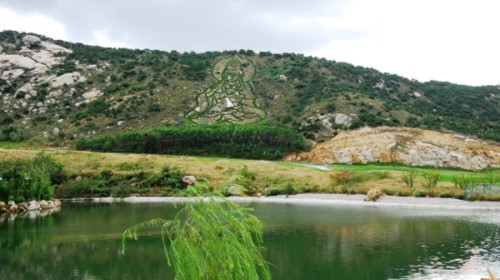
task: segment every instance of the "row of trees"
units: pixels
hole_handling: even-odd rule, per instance
[[[280,127],[249,124],[242,125],[226,124],[219,124],[215,125],[198,125],[172,126],[143,131],[128,132],[112,136],[106,136],[90,138],[82,138],[77,141],[76,148],[80,150],[88,150],[108,152],[124,152],[170,154],[182,154],[229,157],[257,159],[277,159],[291,152],[304,151],[307,147],[301,135],[295,131],[287,128]]]

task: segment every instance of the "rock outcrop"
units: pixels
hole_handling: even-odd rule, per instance
[[[388,163],[392,162],[415,166],[453,167],[471,170],[478,170],[490,167],[500,167],[500,145],[493,143],[489,144],[482,141],[455,134],[444,133],[428,130],[409,128],[384,127],[372,128],[365,127],[357,130],[349,131],[344,131],[332,139],[314,147],[310,152],[288,156],[286,160],[308,160],[314,163],[326,164],[331,163],[364,163],[377,162]]]
[[[14,201],[9,201],[7,203],[0,201],[0,212],[8,212],[13,213],[31,211],[38,211],[50,209],[57,209],[61,207],[61,202],[56,199],[54,200],[50,200],[46,201],[46,200],[37,201],[33,200],[28,202],[24,202],[16,204]]]
[[[349,127],[354,120],[358,119],[358,116],[355,114],[330,113],[327,114],[318,114],[314,116],[309,118],[304,122],[302,123],[302,127],[306,127],[311,124],[318,123],[322,125],[325,130],[332,132],[338,127]]]

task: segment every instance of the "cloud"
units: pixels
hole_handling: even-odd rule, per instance
[[[38,14],[30,14],[20,15],[8,10],[0,8],[0,30],[13,30],[25,32],[31,32],[45,35],[49,37],[61,39],[65,39],[67,38],[64,26],[63,24],[52,19],[48,17]]]
[[[0,29],[25,30],[75,42],[108,46],[201,52],[206,51],[249,49],[256,51],[293,52],[319,56],[373,68],[420,80],[442,80],[473,85],[500,84],[497,68],[500,63],[500,38],[498,34],[500,2],[496,0],[478,0],[473,2],[468,0],[342,0],[338,1],[324,0],[307,1],[297,0],[171,0],[167,1],[153,0],[134,1],[126,0],[43,0],[3,0],[0,4],[0,11],[9,16],[0,16]],[[38,16],[44,23],[34,21]]]
[[[426,0],[414,1],[381,0],[377,1],[358,0],[344,9],[345,13],[331,22],[325,24],[363,28],[369,36],[347,40],[331,40],[328,44],[311,53],[315,55],[375,68],[379,70],[389,72],[424,81],[431,80],[441,80],[472,85],[499,84],[500,78],[495,70],[500,64],[500,37],[494,35],[500,25],[500,18],[495,15],[500,9],[500,2],[480,0],[475,2],[451,0],[431,1]]]
[[[320,26],[307,28],[291,24],[298,18],[315,18],[319,13],[325,16],[333,16],[339,12],[342,1],[334,1],[320,0],[309,3],[297,0],[281,1],[248,0],[230,1],[207,0],[203,1],[121,1],[115,0],[101,1],[95,0],[77,1],[48,0],[43,2],[34,0],[19,1],[7,0],[0,5],[13,10],[20,14],[33,13],[41,13],[64,23],[69,37],[72,41],[92,42],[95,32],[106,29],[108,39],[117,42],[122,42],[133,48],[142,48],[189,51],[198,51],[238,49],[268,50],[278,52],[288,51],[305,52],[315,49],[333,39],[347,36],[352,37],[351,30],[331,29]]]
[[[93,44],[96,45],[106,47],[120,48],[124,48],[128,46],[125,43],[116,41],[113,40],[108,37],[108,32],[106,31],[94,31],[92,34],[94,38],[94,40]]]

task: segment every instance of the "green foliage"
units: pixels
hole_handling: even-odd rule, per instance
[[[208,61],[204,59],[199,55],[192,52],[182,54],[180,59],[180,63],[183,64],[182,71],[184,75],[187,80],[196,81],[202,81],[206,78],[209,65]]]
[[[240,173],[241,177],[242,175],[243,177],[253,181],[254,180],[256,179],[256,173],[254,172],[249,171],[248,167],[246,165],[241,169]]]
[[[252,50],[196,53],[165,52],[152,50],[138,50],[107,48],[71,43],[57,40],[53,42],[72,50],[71,54],[61,53],[57,55],[67,57],[62,64],[53,66],[48,72],[58,75],[78,71],[88,78],[87,82],[74,84],[74,88],[81,94],[91,86],[105,93],[97,103],[76,107],[68,100],[69,88],[62,88],[65,94],[58,98],[64,99],[46,107],[47,116],[60,114],[77,124],[83,119],[106,113],[106,120],[96,123],[95,132],[102,133],[107,124],[114,123],[122,119],[131,120],[132,129],[144,126],[149,127],[157,125],[160,111],[163,119],[173,120],[178,116],[195,110],[200,104],[196,97],[200,91],[210,86],[207,82],[210,71],[216,62],[227,57],[239,57],[253,64],[257,72],[251,83],[251,91],[257,98],[247,101],[264,112],[266,122],[275,124],[280,123],[292,127],[316,113],[354,113],[360,117],[348,128],[352,129],[367,125],[373,127],[383,125],[396,126],[403,125],[414,127],[453,131],[486,139],[500,141],[500,89],[496,86],[482,86],[476,87],[433,81],[423,83],[351,64],[290,53],[276,54],[261,51],[257,56]],[[51,87],[40,80],[33,83],[37,94],[26,101],[30,104],[14,114],[0,116],[0,126],[25,127],[20,124],[29,112],[28,108],[39,102],[46,102]],[[15,53],[23,47],[39,48],[21,40],[25,34],[11,31],[1,31],[0,38],[6,53]],[[25,77],[21,77],[8,83],[0,78],[0,92],[22,100],[26,94],[16,91],[30,80]],[[33,133],[11,135],[17,139],[27,139],[41,134],[52,119],[40,114],[31,117]],[[323,126],[315,124],[302,131],[310,138],[314,138],[326,130]],[[68,123],[62,123],[60,128],[74,135],[80,132]],[[76,61],[84,65],[98,65],[100,73],[90,69],[77,68]],[[128,95],[140,96],[142,104],[136,99],[123,100]],[[238,122],[245,122],[248,115],[236,118]],[[288,81],[284,82],[278,79],[279,75],[285,75]],[[110,83],[103,83],[104,77],[110,77]],[[273,101],[273,96],[280,96]],[[10,136],[0,135],[5,139]]]
[[[294,131],[286,128],[260,125],[243,125],[220,124],[216,125],[199,125],[173,126],[137,132],[129,132],[112,136],[89,138],[80,138],[75,145],[78,150],[89,150],[111,152],[124,152],[170,154],[182,154],[261,159],[277,159],[291,152],[304,151],[307,147],[302,137]]]
[[[157,103],[152,103],[148,105],[148,111],[151,112],[160,112],[162,108],[161,109],[161,105]]]
[[[102,114],[108,109],[108,105],[105,100],[101,99],[97,99],[97,100],[90,102],[86,107],[86,111],[89,115],[93,115]]]
[[[161,236],[167,264],[173,267],[176,279],[271,279],[269,268],[262,255],[262,226],[259,220],[252,214],[250,208],[225,200],[223,204],[219,203],[214,197],[208,201],[200,200],[193,203],[187,203],[179,211],[173,220],[155,219],[138,224],[124,231],[122,235],[122,252],[125,253],[126,247],[126,240],[131,238],[137,239],[139,230],[152,227],[161,228]]]
[[[31,160],[0,160],[0,201],[13,200],[19,202],[34,199],[50,199],[54,197],[55,188],[54,184],[60,182],[65,176],[62,169],[62,165],[50,158],[43,155],[39,155]]]
[[[73,178],[64,182],[64,183],[58,186],[56,190],[57,197],[63,198],[80,197],[105,197],[110,195],[110,187],[104,179],[98,176],[91,176],[89,177],[81,177]]]
[[[137,163],[131,163],[125,162],[117,165],[116,169],[121,172],[114,173],[108,170],[105,170],[99,174],[95,174],[84,176],[79,176],[62,182],[57,188],[57,196],[62,198],[77,197],[93,197],[116,196],[121,197],[128,196],[133,193],[147,194],[152,192],[156,189],[161,189],[163,195],[179,195],[179,191],[185,190],[186,186],[181,180],[187,174],[175,167],[167,166],[163,167],[160,172],[143,172],[144,166]],[[129,172],[123,175],[123,171]]]
[[[5,126],[0,129],[0,141],[9,141],[18,142],[23,141],[28,139],[30,134],[24,129],[17,126],[7,125],[9,126]]]
[[[436,172],[423,172],[422,174],[423,182],[423,186],[427,189],[431,190],[435,188],[438,182],[441,178],[441,174],[440,174]]]
[[[416,172],[412,171],[407,171],[409,172],[404,172],[402,176],[401,175],[401,179],[405,184],[405,185],[411,189],[413,189],[415,180],[416,178]]]
[[[456,176],[452,177],[452,181],[455,187],[460,189],[463,190],[464,190],[471,185],[472,185],[473,181],[473,178],[470,176],[460,175],[462,176]]]

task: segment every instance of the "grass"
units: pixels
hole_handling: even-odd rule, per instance
[[[283,194],[311,192],[327,193],[365,194],[372,188],[380,189],[389,195],[412,196],[410,195],[463,198],[463,191],[453,184],[452,179],[461,176],[467,176],[480,180],[486,176],[497,177],[496,185],[500,184],[500,168],[494,168],[479,172],[454,169],[415,167],[387,164],[347,165],[336,164],[327,166],[332,170],[326,171],[313,168],[296,163],[273,161],[233,159],[210,157],[172,156],[159,155],[86,152],[58,149],[40,150],[10,149],[0,148],[0,159],[21,158],[31,158],[40,153],[47,155],[62,163],[67,174],[73,176],[100,174],[104,172],[111,172],[115,174],[134,174],[138,172],[160,172],[165,165],[175,167],[187,174],[206,179],[211,186],[222,188],[236,184],[244,186],[250,195],[263,194]],[[422,175],[425,172],[436,172],[441,175],[437,185],[431,190],[424,187],[425,181]],[[403,181],[402,177],[405,173],[411,171],[417,174],[413,188],[409,188]],[[478,199],[500,201],[500,194],[485,194]],[[348,177],[341,179],[339,174],[343,174]]]
[[[5,149],[17,149],[33,147],[38,147],[42,146],[40,142],[34,141],[23,141],[19,142],[7,141],[0,141],[0,148]]]

